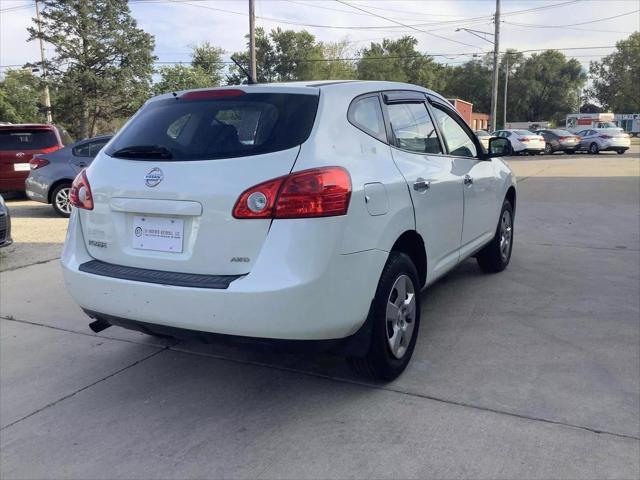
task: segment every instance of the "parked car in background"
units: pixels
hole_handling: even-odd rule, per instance
[[[81,170],[89,166],[102,147],[110,140],[112,136],[100,136],[78,142],[51,153],[37,155],[31,160],[29,175],[25,182],[27,196],[32,200],[44,203],[51,204],[57,214],[64,217],[69,217],[71,210],[71,206],[69,202],[69,196],[71,185],[74,179]]]
[[[61,127],[47,124],[8,124],[0,126],[0,192],[25,192],[25,181],[29,173],[30,168],[29,163],[35,155],[43,153],[51,153],[71,143],[71,139],[67,132]]]
[[[574,154],[580,140],[580,137],[566,130],[558,129],[544,129],[534,132],[538,135],[541,135],[545,141],[545,155],[553,154],[554,152],[561,151],[567,154]]]
[[[10,213],[2,195],[0,195],[0,247],[4,247],[12,244],[11,229],[11,222]]]
[[[512,129],[506,129],[494,132],[492,136],[507,138],[510,142],[515,155],[527,154],[531,155],[535,155],[543,153],[545,149],[545,138],[528,130]]]
[[[577,133],[581,138],[577,150],[586,151],[591,154],[597,154],[602,151],[614,151],[620,154],[624,154],[630,147],[630,136],[620,128],[601,128],[603,129],[592,128]]]
[[[477,130],[473,133],[475,133],[486,152],[489,148],[489,141],[492,136],[489,132],[482,130]]]
[[[472,255],[486,273],[505,270],[511,257],[516,196],[515,176],[500,157],[512,151],[508,140],[491,138],[490,154],[483,152],[473,131],[444,97],[418,86],[392,82],[350,81],[320,81],[227,87],[179,92],[151,98],[98,155],[93,163],[76,178],[70,191],[73,209],[61,262],[68,291],[94,321],[89,325],[96,332],[115,324],[153,334],[203,338],[229,342],[269,341],[286,348],[328,348],[347,357],[358,372],[382,380],[392,380],[404,370],[414,350],[420,324],[420,291]]]

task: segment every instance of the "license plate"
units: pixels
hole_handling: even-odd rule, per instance
[[[13,164],[14,168],[14,171],[28,171],[30,170],[30,166],[29,163],[15,163]]]
[[[184,219],[167,217],[145,216],[133,216],[132,239],[132,246],[137,249],[179,253],[183,252]]]

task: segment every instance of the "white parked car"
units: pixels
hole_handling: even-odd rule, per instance
[[[602,151],[615,151],[619,154],[624,154],[630,147],[630,136],[620,128],[592,128],[581,131],[577,135],[581,138],[577,150],[586,151],[591,154],[597,154]]]
[[[476,130],[474,132],[478,138],[482,146],[484,147],[485,151],[488,151],[489,147],[489,141],[492,137],[492,136],[489,132],[482,130]]]
[[[544,137],[527,130],[512,129],[498,130],[491,135],[506,138],[510,141],[514,154],[518,155],[523,154],[535,155],[544,153],[546,143]]]
[[[70,198],[74,206],[62,259],[65,281],[72,296],[94,321],[91,325],[95,332],[114,324],[154,334],[205,338],[209,340],[269,342],[278,345],[328,348],[347,356],[358,371],[386,381],[402,373],[412,354],[420,325],[420,291],[471,255],[485,272],[499,272],[508,265],[512,250],[516,195],[514,174],[498,156],[511,153],[505,139],[491,139],[490,154],[482,153],[476,136],[443,96],[419,87],[398,82],[333,81],[215,88],[164,95],[150,99],[74,181]]]

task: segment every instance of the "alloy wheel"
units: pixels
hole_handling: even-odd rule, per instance
[[[396,280],[392,288],[387,302],[386,319],[386,323],[387,339],[391,352],[396,359],[401,359],[406,353],[412,338],[415,324],[416,312],[416,308],[415,289],[412,281],[408,275],[400,275]]]
[[[513,235],[512,218],[511,213],[507,210],[505,210],[502,216],[500,226],[500,252],[502,260],[505,262],[508,260],[512,243],[512,233]]]
[[[70,193],[70,188],[66,187],[59,190],[56,195],[54,201],[58,209],[62,212],[66,214],[71,214],[71,206],[69,197]]]

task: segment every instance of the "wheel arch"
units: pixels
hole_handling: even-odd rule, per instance
[[[509,201],[512,206],[514,214],[515,214],[516,210],[516,204],[517,196],[515,187],[512,184],[508,189],[505,196],[505,199]]]
[[[52,197],[53,193],[58,186],[65,184],[69,184],[70,187],[73,182],[73,179],[71,179],[64,178],[56,181],[51,185],[48,191],[47,196],[48,203],[51,204],[53,200]]]
[[[427,272],[427,260],[425,244],[421,235],[414,230],[407,230],[399,236],[392,247],[391,251],[402,252],[409,256],[413,262],[418,272],[421,288],[426,284]]]

